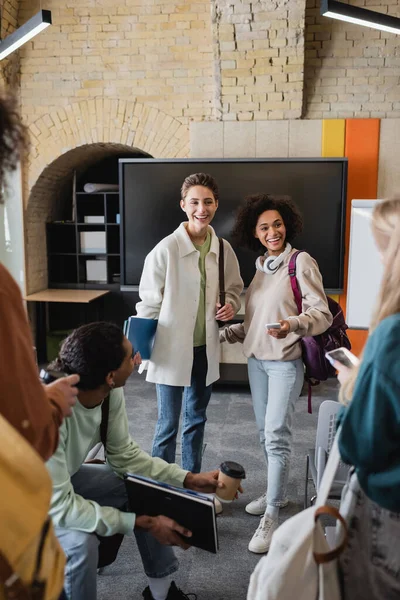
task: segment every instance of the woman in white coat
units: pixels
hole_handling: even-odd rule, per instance
[[[146,258],[139,288],[140,301],[136,306],[138,317],[158,319],[157,333],[147,373],[147,381],[156,383],[158,406],[158,416],[152,450],[152,454],[171,463],[175,461],[176,442],[183,399],[182,438],[182,467],[192,472],[200,472],[206,414],[213,384],[219,377],[219,362],[220,352],[217,320],[226,322],[232,319],[240,307],[240,296],[243,286],[236,257],[230,244],[224,239],[225,282],[226,302],[222,307],[219,303],[219,240],[210,224],[218,207],[219,197],[217,184],[209,174],[197,173],[187,177],[182,185],[180,206],[189,220],[182,224],[170,235],[159,242]]]

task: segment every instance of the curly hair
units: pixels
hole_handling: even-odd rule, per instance
[[[81,376],[77,387],[82,390],[92,390],[96,389],[105,383],[106,376],[120,367],[127,353],[123,347],[124,335],[121,329],[114,324],[106,322],[96,322],[76,328],[63,342],[57,358],[47,368],[71,374],[77,373]]]
[[[276,210],[281,216],[286,229],[286,240],[290,242],[302,231],[303,223],[302,217],[297,207],[289,197],[281,197],[260,193],[246,197],[244,205],[240,207],[237,214],[232,236],[236,244],[254,251],[258,251],[263,247],[260,241],[254,235],[259,216],[264,212],[270,210]]]
[[[1,93],[0,96],[0,182],[2,187],[6,182],[6,175],[11,171],[15,170],[22,154],[28,147],[28,137],[27,130],[22,123],[17,107],[17,100],[15,96],[11,94]],[[0,202],[3,202],[2,194],[0,194]]]
[[[184,200],[190,188],[196,186],[202,186],[207,188],[211,190],[213,194],[216,201],[220,200],[219,199],[219,192],[217,184],[214,178],[210,174],[200,173],[196,173],[186,177],[181,187],[181,199]]]

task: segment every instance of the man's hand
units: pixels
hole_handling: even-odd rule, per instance
[[[154,517],[143,515],[136,517],[135,527],[146,530],[158,540],[162,545],[179,546],[185,550],[189,548],[190,546],[181,536],[191,537],[193,533],[177,523],[173,520],[165,516],[161,515]]]
[[[74,374],[66,377],[62,377],[49,384],[44,386],[47,397],[55,402],[60,408],[64,417],[69,417],[72,413],[72,407],[76,404],[78,392],[78,388],[76,386],[80,379],[79,375]]]
[[[183,484],[185,488],[200,492],[209,493],[213,493],[217,490],[215,489],[224,487],[224,484],[222,482],[218,482],[218,478],[219,470],[209,472],[205,472],[196,474],[189,472],[186,476]]]
[[[287,336],[290,331],[290,325],[288,320],[281,320],[277,321],[281,324],[281,329],[267,329],[267,334],[271,336],[272,337],[279,339],[283,339],[287,337]]]
[[[219,320],[225,322],[229,321],[234,318],[235,313],[234,309],[230,303],[226,303],[223,307],[220,303],[217,303],[216,308],[217,306],[217,311],[215,316],[216,320]]]
[[[189,472],[186,477],[184,481],[184,487],[196,491],[206,493],[214,493],[217,488],[224,488],[225,484],[218,480],[219,469],[214,471],[196,474]],[[240,484],[238,491],[235,495],[236,500],[238,497],[238,493],[243,493],[242,487]]]

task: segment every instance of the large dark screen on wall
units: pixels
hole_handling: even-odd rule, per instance
[[[173,232],[186,217],[179,205],[181,184],[188,174],[199,172],[210,173],[217,181],[220,192],[220,203],[212,224],[217,234],[231,242],[231,234],[237,209],[246,195],[259,192],[289,195],[299,207],[303,215],[304,231],[295,241],[295,247],[306,250],[318,261],[326,289],[339,290],[343,289],[343,253],[345,201],[347,165],[346,159],[295,159],[232,161],[185,161],[131,160],[120,160],[123,212],[123,265],[122,282],[126,285],[139,285],[145,256],[162,238]],[[255,271],[254,263],[257,254],[235,247],[245,285],[249,286]]]

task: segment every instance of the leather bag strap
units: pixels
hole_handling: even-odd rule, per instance
[[[104,452],[106,455],[107,437],[109,416],[110,400],[109,394],[104,400],[102,406],[102,417],[100,425],[100,433],[101,441],[104,448]]]
[[[39,581],[39,575],[41,567],[44,545],[50,526],[50,517],[45,522],[42,529],[40,537],[33,576],[32,584],[27,587],[20,578],[9,563],[4,555],[0,552],[0,582],[4,587],[4,596],[6,600],[42,600],[45,592],[45,582]]]
[[[225,289],[225,279],[224,256],[224,250],[223,239],[219,237],[219,262],[218,260],[219,266],[219,301],[222,307],[225,305],[225,300],[226,296]]]
[[[297,251],[291,256],[288,267],[288,271],[291,285],[294,297],[299,315],[302,311],[302,299],[301,294],[296,275],[296,261],[297,257],[300,253],[304,251],[304,250]]]
[[[346,547],[348,540],[348,530],[346,522],[336,507],[328,505],[319,507],[315,512],[314,519],[315,524],[319,519],[319,517],[328,515],[333,517],[341,523],[342,527],[342,538],[340,543],[334,548],[326,552],[313,552],[314,559],[317,564],[325,564],[337,559]]]
[[[2,553],[0,553],[0,581],[4,588],[4,595],[7,600],[31,600],[31,595],[28,589],[21,580],[17,573],[16,574]]]
[[[340,434],[340,427],[336,433],[328,458],[325,469],[323,473],[315,505],[317,508],[326,504],[340,461],[340,455],[338,445],[338,438]]]

